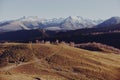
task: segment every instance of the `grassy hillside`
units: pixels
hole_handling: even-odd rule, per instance
[[[120,55],[118,54],[114,54],[114,52],[110,54],[107,54],[104,52],[90,51],[82,49],[72,47],[62,44],[57,45],[49,44],[22,44],[14,43],[11,43],[7,44],[1,44],[0,47],[0,80],[120,80]]]
[[[88,50],[93,51],[97,51],[102,52],[111,53],[120,54],[120,49],[114,48],[114,47],[103,44],[94,42],[92,43],[88,43],[76,44],[76,47]]]

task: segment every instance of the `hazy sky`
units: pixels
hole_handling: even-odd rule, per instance
[[[60,17],[77,16],[82,16],[84,18],[96,19],[100,18],[104,19],[108,18],[112,16],[120,16],[120,0],[0,0],[0,20],[11,19],[19,18],[23,16],[37,16],[41,18],[49,18]]]

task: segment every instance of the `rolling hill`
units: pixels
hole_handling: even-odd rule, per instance
[[[0,45],[0,61],[3,61],[1,62],[0,63],[0,80],[44,80],[120,80],[120,55],[112,53],[110,54],[106,54],[106,52],[90,51],[73,47],[63,44],[53,45],[55,44],[34,44],[28,43],[30,44],[14,43],[6,43]]]

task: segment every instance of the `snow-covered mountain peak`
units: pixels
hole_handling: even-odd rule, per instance
[[[45,24],[57,24],[55,23],[60,24],[63,20],[64,22],[64,18],[54,18],[50,19],[47,19],[45,22]]]
[[[98,27],[102,27],[109,26],[113,25],[120,24],[120,17],[112,17],[106,20],[102,23],[97,26]]]
[[[120,17],[116,16],[109,18],[111,19],[115,19],[116,20],[120,19]]]
[[[111,17],[111,18],[106,21],[108,21],[112,23],[118,24],[119,22],[120,24],[120,17]]]
[[[70,16],[66,18],[66,21],[83,21],[84,19],[82,17],[78,16]]]

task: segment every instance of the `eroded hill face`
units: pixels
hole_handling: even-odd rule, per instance
[[[0,80],[120,80],[120,55],[116,54],[102,54],[106,52],[98,52],[96,51],[94,52],[81,49],[72,47],[66,45],[60,44],[61,45],[45,44],[3,44],[1,45],[0,46]]]
[[[88,50],[92,51],[96,51],[108,53],[120,54],[120,49],[114,48],[114,47],[103,44],[94,42],[92,43],[88,43],[76,44],[76,47]]]

